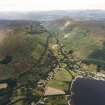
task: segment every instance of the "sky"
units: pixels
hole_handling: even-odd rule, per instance
[[[42,11],[57,10],[75,10],[80,9],[78,10],[94,9],[100,9],[105,10],[105,0],[0,0],[0,11],[21,11],[19,12],[24,11]]]

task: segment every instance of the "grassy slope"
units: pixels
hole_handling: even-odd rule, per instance
[[[69,51],[69,49],[73,49],[74,51],[78,53],[79,56],[84,57],[88,56],[93,51],[99,47],[100,45],[100,44],[96,42],[98,41],[91,36],[89,36],[87,32],[85,31],[87,30],[82,30],[82,29],[77,27],[76,29],[75,27],[71,33],[68,33],[68,37],[67,38],[63,38],[62,42],[63,42],[65,46]]]
[[[49,81],[48,86],[49,86],[60,89],[64,90],[67,86],[66,81],[70,81],[71,77],[67,71],[63,70],[61,71],[59,71],[55,76],[54,80]]]

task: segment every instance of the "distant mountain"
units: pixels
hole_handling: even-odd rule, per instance
[[[39,12],[0,12],[0,20],[4,19],[5,20],[32,20],[47,21],[59,19],[64,17],[68,17],[73,19],[76,20],[105,20],[105,11],[103,10],[64,10],[60,11],[51,11],[41,12],[43,11]]]

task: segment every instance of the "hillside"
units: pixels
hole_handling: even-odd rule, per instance
[[[47,23],[47,28],[48,26],[49,30],[53,29],[52,30],[58,31],[59,35],[59,37],[62,43],[64,43],[65,47],[66,47],[68,51],[68,49],[73,49],[78,55],[82,57],[86,57],[90,54],[95,50],[102,46],[102,45],[105,40],[105,22],[103,21],[76,21],[72,19],[66,18],[62,18],[64,19],[58,19],[60,20],[51,21],[48,25]]]
[[[105,59],[101,59],[100,56],[104,57],[104,50],[100,50],[103,49],[104,44],[103,44],[105,40],[105,22],[103,21],[88,21],[77,21],[67,17],[65,18],[59,19],[52,21],[42,22],[42,23],[49,31],[53,31],[57,33],[59,39],[64,45],[66,49],[66,50],[70,50],[70,49],[74,50],[75,54],[80,58],[87,59],[88,57],[89,61],[89,62],[93,62],[93,59],[95,59],[94,63],[95,62],[99,60],[99,57],[101,61],[99,62],[103,62],[104,60]],[[30,34],[34,36],[38,35],[40,33],[40,29],[44,29],[41,27],[40,28],[40,23],[36,21],[16,20],[3,20],[5,21],[0,21],[0,32],[1,40],[3,39],[5,35],[8,35],[13,33],[13,31],[14,29],[16,33],[31,35]],[[51,84],[50,82],[51,87],[53,84],[53,80]],[[43,39],[42,37],[43,35],[40,37]],[[46,37],[46,34],[45,35]],[[61,87],[62,89],[62,86]]]
[[[37,63],[35,62],[38,62],[44,51],[45,53],[45,57],[44,59],[45,61],[47,50],[45,51],[45,49],[48,36],[48,32],[46,32],[46,29],[39,23],[41,22],[33,21],[6,21],[4,22],[0,22],[0,27],[1,25],[0,32],[0,80],[5,79],[17,77],[20,74],[27,71],[32,70],[33,65]],[[6,60],[9,56],[10,60],[11,61],[6,63]],[[40,72],[43,73],[48,72],[46,68],[44,72]],[[41,62],[43,61],[43,57],[42,56]],[[3,23],[3,27],[2,25]],[[38,74],[40,75],[42,74]]]

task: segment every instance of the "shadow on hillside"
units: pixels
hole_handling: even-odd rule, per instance
[[[98,49],[96,50],[87,57],[90,58],[100,60],[105,61],[105,49],[101,48],[103,49]]]
[[[100,69],[104,69],[105,71],[105,42],[103,42],[102,48],[97,49],[92,53],[88,56],[88,63],[92,64],[96,64],[99,70]]]

